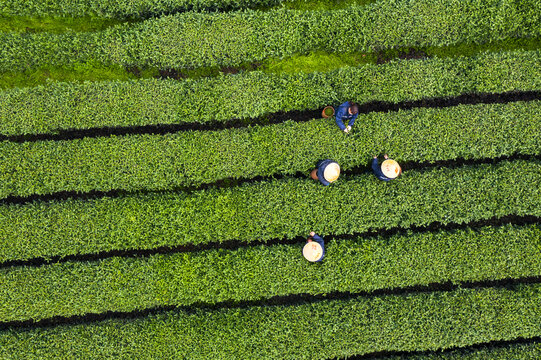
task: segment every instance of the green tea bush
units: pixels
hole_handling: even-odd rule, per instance
[[[280,9],[266,12],[256,11],[245,11],[225,13],[184,13],[145,21],[134,25],[126,24],[109,28],[101,32],[57,35],[51,34],[1,34],[0,40],[4,45],[0,50],[0,71],[23,70],[45,64],[58,65],[95,60],[108,64],[152,66],[163,68],[195,68],[203,66],[235,66],[247,61],[255,62],[271,57],[281,57],[316,50],[335,52],[373,51],[379,49],[413,46],[444,46],[462,43],[484,43],[512,38],[540,36],[541,32],[541,2],[534,0],[383,0],[364,6],[355,6],[344,10],[324,11],[300,11]]]
[[[109,18],[132,19],[144,19],[155,16],[177,12],[193,10],[198,11],[223,11],[279,5],[284,0],[73,0],[51,1],[27,0],[4,0],[0,5],[0,14],[15,16],[49,16],[53,15],[78,17],[85,16],[95,16]]]
[[[4,300],[0,305],[0,321],[38,320],[55,316],[69,316],[110,311],[129,311],[167,305],[191,305],[195,303],[217,303],[227,301],[247,301],[294,294],[322,294],[336,292],[356,292],[398,288],[436,283],[493,280],[541,275],[541,259],[538,254],[541,243],[541,229],[538,225],[518,226],[507,225],[499,227],[396,235],[389,238],[375,237],[346,240],[326,238],[326,254],[324,262],[316,267],[301,256],[302,244],[249,247],[236,250],[207,250],[202,252],[152,256],[147,258],[109,258],[94,262],[73,262],[54,264],[36,268],[20,267],[0,270],[0,295]]]
[[[195,309],[189,312],[171,311],[136,319],[111,319],[96,323],[5,331],[0,333],[0,357],[53,359],[64,358],[119,358],[132,359],[135,353],[138,359],[173,358],[208,359],[325,359],[375,353],[383,351],[426,351],[468,346],[479,343],[537,336],[541,331],[541,284],[516,286],[512,289],[502,288],[461,289],[454,291],[353,298],[349,300],[331,300],[286,306],[262,306],[211,310]]]
[[[292,238],[305,235],[310,229],[324,235],[328,234],[341,235],[397,227],[423,226],[434,222],[449,223],[462,223],[509,215],[541,215],[541,189],[534,185],[541,183],[541,162],[517,160],[512,162],[504,161],[494,165],[465,166],[458,168],[438,168],[430,170],[407,171],[398,179],[388,183],[379,181],[370,173],[354,176],[344,175],[328,188],[310,179],[285,179],[246,184],[236,187],[189,192],[170,192],[81,200],[70,200],[30,203],[23,205],[5,205],[0,207],[0,233],[5,235],[0,247],[0,261],[92,253],[122,249],[150,249],[158,247],[219,242],[232,240],[247,241]]]
[[[301,74],[270,74],[255,72],[195,80],[154,80],[72,83],[52,83],[46,86],[0,91],[0,134],[9,135],[51,133],[62,130],[157,124],[225,122],[237,118],[245,119],[256,118],[273,112],[322,108],[330,104],[337,105],[348,99],[363,103],[375,100],[393,102],[438,97],[454,96],[466,93],[481,93],[536,90],[541,88],[541,79],[538,75],[538,65],[541,61],[541,51],[518,52],[505,53],[487,53],[471,58],[438,58],[408,61],[396,61],[380,65],[367,65],[357,68],[345,68],[325,73]]]
[[[409,355],[381,357],[381,360],[451,360],[457,359],[462,360],[498,360],[521,359],[536,359],[541,358],[541,344],[534,340],[530,343],[520,343],[520,342],[509,344],[478,347],[459,349],[447,352],[436,352],[419,355],[413,354]]]
[[[0,197],[55,193],[62,191],[88,192],[94,190],[105,191],[121,189],[130,191],[149,190],[162,190],[207,184],[226,179],[249,179],[256,176],[287,175],[299,172],[309,173],[319,159],[330,158],[338,161],[344,171],[359,166],[367,166],[374,155],[388,151],[399,162],[489,158],[515,154],[538,155],[541,148],[541,101],[499,104],[464,105],[446,108],[419,108],[391,113],[371,113],[358,116],[353,135],[341,133],[332,120],[315,120],[299,123],[292,121],[276,125],[214,131],[194,131],[163,135],[139,135],[86,138],[67,141],[45,141],[22,143],[0,142]]]

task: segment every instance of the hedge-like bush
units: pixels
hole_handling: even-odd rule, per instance
[[[0,4],[0,14],[15,16],[49,16],[53,15],[78,17],[85,16],[95,16],[108,18],[133,19],[144,19],[155,16],[189,10],[202,11],[222,11],[278,5],[284,0],[73,0],[51,1],[29,0],[3,0]]]
[[[271,57],[282,57],[314,50],[337,52],[372,51],[377,49],[411,46],[444,46],[461,43],[483,43],[511,38],[540,36],[541,32],[541,2],[534,0],[383,0],[364,6],[356,6],[344,10],[324,11],[298,11],[281,9],[266,12],[248,11],[225,13],[187,13],[161,17],[133,25],[125,24],[113,27],[97,33],[41,34],[17,34],[9,33],[0,35],[0,71],[22,70],[47,64],[61,65],[90,60],[124,65],[153,66],[164,68],[194,68],[204,66],[235,66],[247,61],[252,62]]]
[[[432,353],[382,357],[381,360],[469,360],[498,360],[521,359],[536,359],[541,358],[541,344],[535,340],[530,343],[522,343],[520,342],[508,344],[488,346],[459,349],[447,352],[434,352]]]
[[[310,179],[286,179],[247,184],[233,188],[209,189],[203,191],[138,195],[88,200],[67,200],[56,202],[36,202],[24,205],[0,206],[0,231],[4,239],[0,246],[0,261],[48,256],[92,253],[120,249],[151,249],[156,247],[238,240],[247,241],[292,238],[306,235],[307,231],[313,230],[323,235],[330,234],[340,235],[366,231],[370,229],[386,229],[399,226],[407,228],[414,224],[423,226],[433,222],[460,223],[508,215],[541,215],[541,189],[534,185],[541,183],[541,162],[518,160],[490,165],[470,166],[405,172],[400,178],[389,183],[379,181],[371,174],[352,176],[343,174],[336,184],[326,187]]]
[[[193,310],[188,313],[177,311],[153,315],[138,319],[118,319],[89,324],[7,331],[0,333],[0,357],[53,359],[64,358],[126,358],[151,359],[160,358],[221,359],[324,359],[388,351],[410,351],[433,350],[467,346],[485,342],[537,336],[541,331],[541,284],[516,286],[513,290],[502,288],[462,289],[450,292],[440,292],[374,297],[361,297],[349,300],[324,301],[293,306],[255,307],[211,310]]]
[[[26,143],[0,142],[0,198],[12,195],[22,196],[69,191],[87,192],[94,190],[106,191],[119,189],[131,191],[146,190],[159,190],[213,183],[219,180],[245,178],[302,172],[308,173],[320,159],[331,158],[339,162],[343,169],[368,165],[374,153],[388,152],[398,161],[431,161],[461,158],[472,159],[515,154],[538,154],[541,147],[541,101],[501,104],[466,105],[447,108],[420,108],[392,113],[370,113],[358,117],[354,133],[349,136],[340,131],[332,120],[314,120],[302,123],[289,122],[268,126],[205,132],[183,132],[166,135],[139,135],[86,138],[69,141],[49,141]]]
[[[482,93],[536,90],[541,88],[541,78],[538,73],[538,65],[541,61],[541,51],[487,53],[469,58],[448,58],[405,61],[401,60],[381,65],[367,65],[357,68],[345,68],[325,73],[301,74],[270,74],[258,72],[183,81],[153,79],[122,82],[53,83],[46,86],[0,91],[0,134],[9,135],[47,133],[53,133],[58,130],[163,124],[222,122],[237,118],[249,119],[280,111],[315,109],[331,104],[337,105],[348,99],[363,103],[375,100],[393,102],[438,97],[454,96],[467,93]]]
[[[326,254],[323,264],[315,266],[305,261],[301,254],[302,244],[251,247],[234,250],[209,250],[200,252],[152,256],[148,258],[110,258],[95,262],[53,264],[37,268],[21,267],[0,270],[0,295],[4,300],[0,305],[0,321],[6,321],[49,318],[55,316],[69,316],[110,311],[129,311],[167,305],[190,305],[196,303],[212,303],[255,300],[292,294],[323,294],[337,291],[355,292],[397,288],[435,283],[493,280],[541,275],[541,259],[538,254],[541,243],[541,229],[539,225],[517,226],[506,225],[501,227],[396,235],[389,238],[374,237],[345,240],[326,238]]]

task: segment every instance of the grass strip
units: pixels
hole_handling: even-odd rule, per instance
[[[182,81],[150,79],[146,80],[74,83],[51,83],[46,86],[0,91],[0,134],[9,135],[50,133],[70,129],[83,129],[164,124],[225,122],[239,118],[246,121],[280,111],[315,109],[331,104],[337,105],[348,99],[363,103],[374,101],[396,102],[438,97],[454,96],[466,93],[486,93],[536,90],[541,88],[541,79],[538,75],[537,66],[541,61],[541,51],[486,53],[473,57],[396,61],[381,65],[372,64],[361,67],[344,68],[323,73],[301,74],[273,74],[258,72]]]
[[[23,205],[8,205],[0,207],[0,262],[40,257],[85,254],[124,249],[152,249],[157,247],[220,242],[233,240],[244,241],[279,239],[293,239],[312,230],[324,235],[329,234],[341,235],[364,232],[372,229],[407,228],[413,225],[423,226],[434,222],[458,224],[508,215],[541,215],[541,198],[538,184],[541,180],[541,163],[537,161],[504,161],[491,165],[468,166],[404,172],[400,179],[385,184],[370,174],[351,176],[344,175],[332,186],[324,187],[312,180],[294,178],[243,184],[243,186],[191,192],[145,194],[86,200],[71,200],[31,203]]]
[[[389,113],[371,113],[360,115],[353,134],[349,135],[339,131],[334,121],[321,119],[298,123],[291,121],[275,125],[213,131],[191,131],[162,135],[132,135],[76,139],[69,141],[43,141],[22,143],[0,142],[0,198],[72,191],[80,192],[122,190],[130,191],[159,190],[198,186],[228,179],[249,179],[256,176],[289,175],[299,172],[309,173],[319,159],[330,158],[337,160],[344,170],[367,165],[374,154],[388,152],[399,162],[410,162],[498,157],[516,154],[535,155],[540,153],[541,101],[500,104],[463,105],[446,108],[420,108]]]
[[[39,17],[34,14],[34,16],[0,16],[0,32],[20,32],[31,33],[40,32],[61,33],[69,31],[78,31],[82,32],[99,31],[103,30],[111,26],[116,25],[122,22],[114,19],[102,19],[89,16],[75,18],[71,18],[56,16],[41,16]],[[0,6],[0,13],[2,10],[3,2]]]
[[[538,224],[523,226],[508,225],[475,229],[402,234],[389,237],[377,237],[337,240],[327,237],[325,262],[314,266],[301,257],[302,244],[248,247],[231,250],[216,249],[193,253],[162,254],[144,258],[109,258],[94,262],[69,262],[36,267],[19,267],[0,270],[0,296],[5,299],[0,306],[0,322],[47,319],[56,316],[66,317],[110,311],[122,312],[174,305],[183,306],[199,303],[212,304],[223,302],[258,300],[293,294],[308,294],[317,295],[335,292],[369,292],[375,290],[401,288],[449,282],[455,283],[541,276],[541,228]]]
[[[117,64],[131,66],[155,66],[159,68],[193,68],[211,66],[235,66],[247,62],[259,61],[271,57],[283,57],[316,50],[346,52],[352,52],[412,46],[445,46],[462,43],[479,44],[513,38],[538,37],[541,33],[541,3],[536,0],[408,0],[404,1],[383,0],[363,6],[354,6],[344,10],[324,11],[301,11],[281,9],[264,12],[250,10],[226,13],[187,13],[161,17],[135,24],[118,25],[97,33],[49,34],[1,34],[0,39],[5,46],[0,49],[0,71],[24,70],[45,65],[65,65],[93,60],[108,64]]]
[[[88,324],[0,332],[1,352],[3,357],[27,358],[32,356],[42,359],[65,357],[81,358],[98,357],[133,358],[135,353],[139,359],[162,358],[221,359],[275,358],[288,359],[322,359],[375,353],[383,351],[407,351],[436,350],[487,342],[537,336],[541,333],[541,284],[499,288],[461,289],[455,291],[374,297],[361,297],[348,300],[322,301],[293,306],[258,307],[192,311],[188,313],[175,311],[130,320],[117,319]]]
[[[128,70],[124,67],[117,65],[112,65],[106,66],[96,62],[86,62],[73,64],[69,66],[50,66],[38,69],[30,69],[26,71],[17,71],[5,72],[0,74],[0,89],[7,89],[17,87],[28,87],[35,86],[39,84],[47,88],[54,85],[53,80],[59,82],[64,82],[74,85],[75,82],[90,81],[110,81],[117,80],[121,81],[134,80],[140,77],[150,78],[159,76],[159,71],[156,69],[149,69],[141,71],[136,75]],[[23,115],[20,102],[18,105],[14,106],[10,115],[16,117]],[[44,101],[42,105],[34,104],[38,106],[42,106],[41,110],[51,110],[52,101],[58,100],[51,96],[51,102]],[[64,109],[62,102],[58,102],[54,113],[58,115],[57,111],[63,111]],[[46,116],[42,117],[42,122],[47,122],[52,113],[48,111]],[[34,101],[30,97],[26,97],[23,101],[30,102]],[[27,109],[28,113],[34,111],[41,112],[37,109]],[[86,103],[87,107],[91,106],[91,103]]]

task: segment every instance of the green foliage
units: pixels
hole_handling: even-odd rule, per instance
[[[323,294],[337,291],[355,292],[397,288],[443,282],[480,281],[541,275],[541,229],[538,224],[519,227],[507,225],[501,227],[396,235],[389,238],[374,237],[351,240],[334,240],[326,237],[326,256],[322,264],[315,265],[307,262],[301,255],[302,244],[251,247],[234,250],[211,250],[193,253],[152,256],[148,258],[111,258],[95,262],[54,264],[37,268],[20,267],[0,270],[0,296],[5,300],[0,305],[0,321],[6,321],[49,318],[55,316],[69,316],[110,311],[128,311],[167,305],[190,305],[196,303],[217,303],[225,301],[243,301],[295,294]]]
[[[137,76],[129,72],[123,67],[116,65],[105,66],[101,64],[93,62],[77,63],[68,66],[50,66],[38,69],[30,69],[22,72],[18,71],[2,73],[0,77],[0,88],[10,88],[20,86],[34,86],[37,84],[50,84],[51,79],[58,81],[70,82],[81,80],[101,81],[112,80],[127,80],[139,78]],[[154,69],[149,69],[141,72],[139,77],[150,77],[157,76],[158,71]],[[44,99],[46,104],[53,105],[48,101],[53,101],[53,98]],[[18,106],[11,110],[22,107],[22,102],[18,102]],[[35,110],[40,111],[40,109],[34,108],[26,110],[30,111]],[[42,112],[45,109],[41,108]]]
[[[53,83],[33,88],[15,89],[0,92],[0,133],[7,135],[47,133],[63,129],[84,129],[98,127],[123,126],[193,122],[205,123],[214,121],[225,122],[234,118],[249,119],[280,111],[315,109],[331,104],[337,105],[348,99],[363,103],[375,100],[393,102],[437,97],[454,96],[466,93],[480,93],[535,90],[541,88],[541,79],[537,71],[541,58],[541,51],[488,53],[472,58],[429,59],[420,61],[395,61],[381,65],[368,65],[357,68],[343,68],[325,73],[303,74],[269,74],[253,72],[230,76],[181,81],[167,80],[144,80],[124,82],[106,82],[77,84],[69,83]]]
[[[125,25],[116,26],[100,32],[56,35],[52,34],[2,34],[0,40],[5,46],[0,49],[0,71],[21,70],[45,65],[64,65],[93,59],[108,64],[135,66],[152,66],[162,68],[195,68],[203,66],[235,66],[247,61],[259,61],[271,57],[281,57],[318,50],[340,52],[362,52],[390,48],[433,46],[444,46],[461,43],[484,43],[512,38],[541,36],[541,2],[534,0],[384,0],[364,6],[355,6],[344,10],[324,11],[301,11],[281,9],[265,12],[251,10],[226,13],[185,13],[148,20],[131,26]]]
[[[324,359],[387,351],[410,351],[433,350],[467,346],[478,343],[536,336],[541,332],[541,284],[516,286],[512,289],[500,288],[462,289],[454,291],[371,297],[360,297],[349,300],[323,301],[292,306],[253,307],[210,310],[175,311],[153,315],[138,319],[118,319],[89,324],[7,331],[0,334],[0,356],[18,358],[37,357],[41,359],[76,358],[119,358],[132,359],[135,353],[138,359],[175,358],[204,359]]]
[[[29,16],[0,16],[0,32],[5,32],[9,31],[33,33],[34,32],[43,32],[60,33],[68,31],[79,31],[83,32],[104,30],[105,28],[122,23],[118,20],[110,19],[101,19],[88,16],[75,18],[57,17],[45,16],[41,17]]]
[[[476,346],[472,349],[462,349],[446,352],[437,352],[419,355],[390,356],[377,358],[381,360],[456,360],[488,360],[531,359],[537,359],[541,358],[541,344],[534,340],[532,343],[520,343],[505,345],[497,345],[480,347]]]
[[[337,160],[344,170],[368,164],[374,154],[389,153],[399,162],[447,160],[459,158],[473,159],[518,154],[539,154],[541,143],[539,132],[541,125],[541,101],[501,104],[464,105],[446,108],[423,108],[389,113],[377,112],[359,115],[352,135],[340,132],[334,121],[321,119],[298,123],[291,121],[281,124],[215,131],[193,131],[162,135],[136,135],[86,138],[67,141],[43,141],[23,143],[0,142],[0,197],[55,193],[60,191],[159,190],[195,186],[227,179],[246,179],[277,174],[309,173],[319,159],[330,158]]]
[[[164,246],[218,242],[233,240],[248,241],[305,236],[308,231],[313,230],[323,235],[330,234],[339,235],[365,231],[376,228],[385,229],[399,226],[407,228],[414,224],[422,226],[433,222],[460,223],[508,215],[541,215],[541,190],[537,185],[541,180],[541,164],[537,161],[513,161],[495,164],[423,171],[407,171],[398,179],[388,183],[379,181],[371,173],[355,176],[343,176],[328,188],[310,179],[286,179],[246,184],[236,187],[189,192],[167,192],[152,194],[137,194],[111,198],[104,197],[90,200],[72,200],[30,203],[25,205],[7,205],[0,207],[0,233],[7,234],[0,247],[0,261],[41,257],[91,253],[120,249],[148,249]]]
[[[458,44],[453,46],[435,47],[430,47],[419,49],[429,56],[445,57],[466,56],[473,56],[480,53],[485,52],[511,51],[518,50],[536,50],[541,48],[541,38],[524,38],[522,39],[510,39],[481,44]]]
[[[77,17],[85,16],[124,19],[144,19],[165,14],[191,10],[200,11],[223,11],[250,8],[276,6],[285,0],[70,0],[54,1],[32,0],[3,0],[0,4],[0,15],[23,16],[49,16],[53,15]]]
[[[353,67],[365,64],[372,64],[376,62],[376,55],[373,53],[330,53],[322,51],[316,51],[306,55],[296,55],[283,59],[271,59],[264,61],[262,68],[264,72],[281,73],[294,73],[303,72],[307,73],[328,71],[350,66]]]
[[[91,61],[84,64],[85,72],[77,71],[81,64],[77,64],[69,66],[49,66],[23,71],[4,72],[0,74],[0,89],[35,86],[45,84],[51,81],[75,81],[124,80],[138,78],[151,78],[159,76],[159,70],[154,67],[137,68],[139,72],[136,76],[125,68],[117,65],[106,65]],[[408,53],[409,49],[395,49],[364,53],[330,53],[318,51],[305,55],[295,55],[282,59],[268,59],[257,65],[259,70],[269,73],[296,73],[301,72],[310,73],[318,71],[329,71],[348,66],[358,66],[364,64],[374,64],[382,59],[388,61],[401,57],[405,50]],[[463,56],[467,54],[473,56],[481,52],[486,51],[535,50],[541,48],[541,41],[537,38],[531,39],[511,39],[493,42],[481,45],[459,45],[417,49],[413,51],[424,53],[428,56],[449,57]],[[183,77],[194,79],[219,76],[228,70],[218,66],[193,69],[182,69],[181,73]],[[240,72],[255,70],[253,64],[245,63],[237,67]],[[514,69],[513,73],[519,69]]]
[[[356,5],[365,5],[376,1],[374,0],[281,0],[281,5],[287,9],[304,10],[328,10],[341,9]]]

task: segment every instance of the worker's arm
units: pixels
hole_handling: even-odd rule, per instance
[[[315,242],[319,243],[322,247],[323,249],[324,247],[324,242],[323,238],[316,234],[315,233],[312,237]]]
[[[391,180],[391,179],[385,176],[381,170],[377,157],[372,160],[372,169],[376,177],[380,180],[387,181]]]
[[[353,127],[355,121],[358,115],[358,113],[354,115],[353,116],[350,120],[348,125],[351,127]]]
[[[347,128],[346,127],[343,122],[343,118],[348,110],[348,103],[346,102],[338,107],[335,117],[335,121],[339,128],[343,131]]]
[[[322,254],[321,258],[315,262],[321,262],[323,259],[325,254],[325,250],[323,238],[316,234],[315,233],[312,237],[314,241],[318,243],[322,248],[323,251]]]
[[[318,168],[317,175],[317,176],[320,182],[325,186],[331,185],[330,184],[330,182],[329,182],[325,179],[323,175],[323,171],[320,171]]]
[[[316,173],[319,180],[324,186],[326,186],[330,185],[330,181],[329,183],[324,177],[324,171],[326,167],[334,161],[327,159],[322,161],[321,161],[317,164],[318,168],[317,169],[317,173]]]

